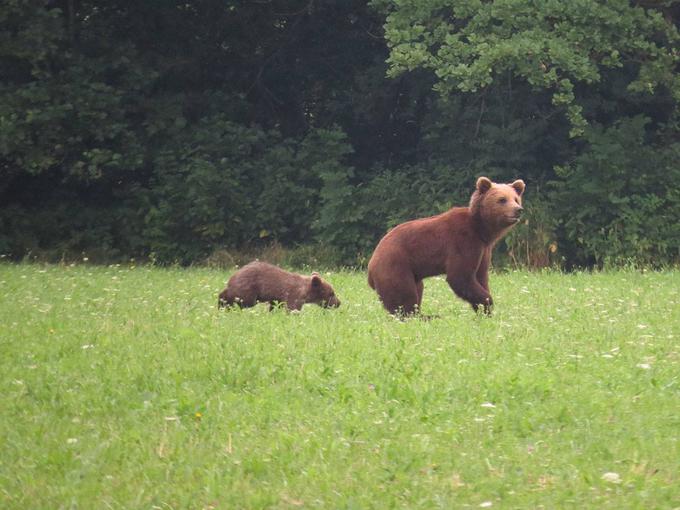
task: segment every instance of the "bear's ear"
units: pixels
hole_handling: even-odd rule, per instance
[[[525,184],[523,180],[519,179],[519,180],[514,181],[511,185],[516,191],[520,197],[522,195],[525,189]]]
[[[486,193],[492,186],[492,181],[486,177],[479,177],[476,183],[476,189],[482,194]]]
[[[311,278],[311,283],[313,287],[319,287],[321,284],[321,279],[318,272],[313,272]]]

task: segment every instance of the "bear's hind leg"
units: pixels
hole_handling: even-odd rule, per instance
[[[258,301],[256,296],[248,292],[238,293],[231,291],[228,289],[220,295],[220,303],[224,306],[244,308],[254,307]]]
[[[414,280],[403,280],[396,283],[393,283],[385,288],[378,287],[378,292],[385,308],[389,312],[394,315],[402,315],[404,316],[413,315],[419,311],[419,297],[418,286]]]

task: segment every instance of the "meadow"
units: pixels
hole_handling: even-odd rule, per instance
[[[678,508],[680,497],[680,272],[628,271],[595,273],[503,272],[490,275],[495,307],[492,317],[477,315],[438,278],[426,280],[423,308],[434,319],[397,321],[384,312],[361,271],[325,272],[343,303],[337,311],[306,305],[300,313],[269,312],[264,305],[241,311],[218,311],[215,303],[229,272],[201,268],[171,269],[125,266],[1,264],[0,273],[0,507],[8,509],[47,508],[160,509],[309,508]]]

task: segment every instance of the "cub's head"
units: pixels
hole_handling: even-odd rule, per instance
[[[329,283],[322,279],[317,272],[313,272],[311,276],[310,287],[307,302],[317,304],[323,307],[336,307],[340,306],[340,301],[336,296],[333,288]]]
[[[526,187],[522,180],[516,180],[509,184],[494,183],[486,177],[480,177],[476,184],[476,189],[471,198],[470,209],[473,215],[478,214],[485,226],[495,231],[501,231],[510,227],[519,222],[523,210],[522,205],[522,195]]]

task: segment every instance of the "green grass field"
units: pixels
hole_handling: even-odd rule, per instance
[[[544,273],[513,272],[490,275],[496,307],[493,317],[476,316],[439,278],[426,281],[423,310],[440,318],[400,322],[386,315],[362,273],[338,272],[326,274],[344,304],[337,311],[306,305],[301,313],[269,312],[264,305],[245,311],[217,311],[216,297],[229,274],[206,269],[15,265],[3,264],[0,273],[0,508],[160,509],[303,508],[678,508],[680,499],[680,272]]]

